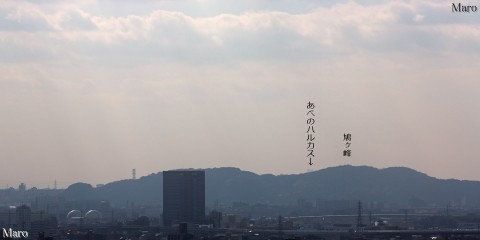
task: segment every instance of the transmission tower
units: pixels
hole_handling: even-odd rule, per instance
[[[357,216],[357,228],[359,228],[363,226],[362,221],[362,205],[361,201],[358,201],[358,206],[356,207],[358,207],[357,211],[358,209]]]

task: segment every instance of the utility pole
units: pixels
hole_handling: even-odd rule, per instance
[[[283,239],[283,225],[282,221],[283,221],[281,214],[278,218],[278,227],[279,235],[280,239]]]
[[[373,212],[369,211],[369,226],[372,227],[372,213]]]

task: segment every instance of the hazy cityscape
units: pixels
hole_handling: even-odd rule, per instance
[[[0,239],[78,240],[201,240],[414,239],[480,239],[480,140],[480,18],[478,1],[414,0],[118,0],[0,0]]]
[[[303,174],[279,176],[259,175],[234,168],[198,169],[166,171],[137,179],[132,170],[132,178],[94,187],[84,183],[73,184],[65,189],[44,189],[30,188],[22,183],[17,187],[0,190],[0,225],[8,237],[8,230],[27,231],[30,239],[102,240],[107,239],[159,240],[164,239],[479,239],[480,233],[480,182],[436,179],[407,168],[376,169],[369,167],[341,166]],[[324,176],[332,180],[330,189],[317,185]],[[260,184],[271,190],[266,195]],[[454,186],[456,195],[448,194]],[[385,189],[376,193],[375,187]],[[350,181],[339,182],[341,179],[354,179]],[[431,190],[424,190],[425,185]]]

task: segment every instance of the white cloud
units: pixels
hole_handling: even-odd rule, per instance
[[[423,49],[448,52],[455,51],[462,47],[465,40],[471,41],[469,45],[478,45],[471,38],[478,39],[478,25],[464,24],[463,19],[469,22],[469,17],[460,19],[445,11],[448,2],[437,3],[395,2],[388,2],[365,6],[355,2],[342,3],[327,7],[319,7],[305,13],[295,13],[272,11],[257,11],[242,13],[237,15],[227,13],[209,17],[193,17],[181,12],[160,10],[154,10],[146,15],[110,16],[96,15],[80,8],[71,6],[47,11],[36,5],[26,5],[19,8],[4,8],[2,24],[4,30],[12,29],[23,31],[35,29],[40,32],[29,32],[36,39],[29,43],[24,42],[26,48],[34,47],[38,39],[46,43],[51,42],[52,45],[64,44],[69,45],[68,50],[81,55],[85,48],[93,48],[99,55],[106,54],[102,49],[111,49],[115,56],[124,53],[127,57],[136,53],[148,57],[152,51],[157,58],[176,59],[183,60],[227,55],[230,59],[295,58],[318,56],[322,57],[365,49],[369,51],[408,51],[415,52]],[[7,44],[22,41],[14,38],[17,34],[3,31],[2,35]],[[437,21],[439,13],[451,19],[451,22]],[[41,46],[55,52],[55,46]],[[222,61],[220,57],[210,61]],[[90,56],[95,53],[87,51]]]

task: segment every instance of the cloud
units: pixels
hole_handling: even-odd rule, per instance
[[[324,166],[351,163],[348,159],[339,159],[336,149],[342,147],[335,139],[346,131],[352,131],[359,141],[355,143],[356,163],[379,166],[406,165],[428,172],[442,172],[417,159],[431,157],[448,166],[448,158],[478,159],[477,153],[466,151],[453,152],[447,138],[459,139],[455,149],[464,149],[476,141],[468,136],[468,130],[458,130],[458,126],[468,125],[472,131],[478,130],[478,114],[470,109],[478,109],[477,82],[480,28],[471,15],[452,14],[447,1],[315,1],[271,0],[229,2],[216,0],[156,1],[107,1],[69,2],[52,0],[47,2],[29,1],[1,1],[0,6],[0,88],[0,109],[5,109],[0,130],[7,132],[0,137],[2,158],[14,165],[38,159],[60,166],[75,164],[79,167],[97,166],[110,174],[106,180],[105,176],[64,176],[73,182],[84,177],[96,182],[120,178],[110,170],[112,162],[127,169],[137,162],[150,171],[172,168],[234,165],[260,172],[303,172],[304,106],[308,100],[319,104],[319,150]],[[466,169],[463,176],[476,177]]]
[[[0,7],[0,31],[43,31],[52,30],[52,29],[48,22],[43,13],[35,9],[18,9],[14,10],[2,9]]]
[[[226,55],[230,59],[295,59],[330,56],[364,50],[381,52],[430,51],[450,52],[455,51],[471,51],[471,47],[478,48],[479,28],[471,22],[471,16],[460,17],[448,12],[448,2],[400,2],[381,1],[366,5],[354,2],[339,3],[329,6],[319,6],[308,12],[294,13],[279,11],[255,11],[238,14],[225,13],[210,17],[193,17],[179,11],[154,10],[146,15],[108,16],[95,14],[75,6],[68,5],[59,9],[47,10],[37,5],[26,5],[19,8],[3,8],[1,24],[3,31],[2,35],[9,35],[5,31],[13,30],[27,32],[46,43],[68,45],[73,54],[88,54],[91,58],[97,55],[101,58],[107,54],[117,55],[161,58],[200,62],[224,61]],[[24,42],[26,49],[35,46],[35,42],[29,43]],[[54,51],[55,46],[39,46]],[[464,46],[467,40],[469,47]]]

